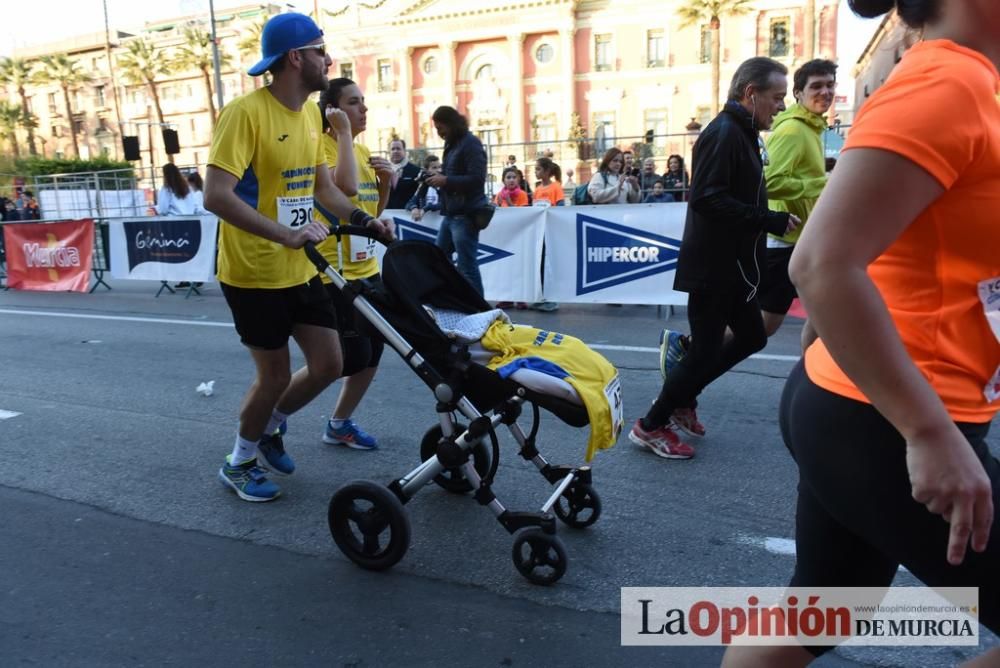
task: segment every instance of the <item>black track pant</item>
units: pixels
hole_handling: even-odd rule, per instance
[[[690,293],[687,308],[691,337],[690,348],[664,382],[660,394],[645,419],[647,428],[665,425],[675,409],[693,406],[697,397],[706,386],[737,364],[766,346],[767,339],[757,299],[747,301],[744,295],[700,291]],[[725,334],[727,327],[733,332],[733,337],[725,342]]]
[[[995,633],[1000,633],[1000,522],[994,521],[986,553],[968,550],[961,566],[950,566],[946,558],[950,525],[912,499],[905,459],[905,440],[871,405],[828,392],[810,381],[800,361],[789,377],[781,400],[780,425],[784,441],[798,464],[800,476],[796,517],[796,566],[790,585],[821,587],[889,587],[900,564],[930,587],[979,587],[980,622]],[[957,424],[980,459],[992,482],[994,506],[1000,518],[1000,462],[989,453],[985,440],[990,424]],[[830,648],[811,647],[816,654]]]

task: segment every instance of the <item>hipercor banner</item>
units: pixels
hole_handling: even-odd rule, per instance
[[[109,222],[109,237],[111,260],[111,273],[115,278],[175,281],[210,281],[214,276],[214,266],[218,221],[214,215],[184,217],[147,217],[113,220]]]
[[[94,235],[94,222],[90,219],[49,223],[4,224],[3,230],[7,261],[8,287],[23,290],[87,292],[89,282],[89,276],[92,266]]]
[[[477,259],[483,283],[485,298],[489,300],[535,302],[541,299],[541,257],[546,209],[530,207],[517,208],[498,208],[489,227],[480,232]],[[399,210],[388,210],[383,213],[382,218],[392,218],[396,225],[398,239],[422,239],[434,244],[443,218],[435,212],[425,214],[420,221],[413,221],[408,212]],[[384,248],[380,243],[376,251],[380,263]]]
[[[544,272],[544,295],[546,299],[558,302],[682,305],[687,303],[687,295],[672,289],[687,208],[685,203],[645,204],[556,207],[546,208],[545,235],[546,257]]]

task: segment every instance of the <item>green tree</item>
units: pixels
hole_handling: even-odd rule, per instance
[[[262,16],[255,21],[244,30],[238,44],[238,49],[241,66],[249,61],[251,64],[259,60],[261,52],[261,39],[263,28],[269,17],[267,16]],[[255,88],[259,86],[261,79],[257,77],[253,78]]]
[[[211,36],[199,28],[186,28],[184,32],[185,42],[177,48],[172,64],[179,70],[199,70],[203,78],[208,105],[213,125],[216,120],[216,111],[214,101],[212,85],[212,72],[214,65],[212,43]],[[231,60],[230,56],[220,49],[219,53],[220,61],[220,69],[229,66]]]
[[[76,89],[92,80],[92,76],[81,69],[78,62],[71,59],[65,54],[43,56],[40,60],[42,68],[36,75],[39,82],[47,84],[57,84],[61,89],[75,157],[80,158],[79,143],[70,95],[70,91]]]
[[[0,101],[0,141],[8,141],[11,146],[13,157],[16,160],[20,158],[20,151],[17,139],[17,129],[22,125],[23,119],[23,109],[18,105],[12,104],[4,101]]]
[[[28,148],[31,155],[37,155],[34,131],[34,124],[30,122],[32,119],[27,100],[25,85],[33,80],[33,64],[27,60],[16,58],[6,58],[0,58],[0,81],[14,86],[19,97],[22,111],[22,118],[27,121]]]
[[[163,126],[164,118],[156,83],[157,78],[170,75],[170,68],[169,64],[159,51],[146,38],[136,38],[126,43],[124,52],[117,59],[118,65],[125,80],[134,85],[146,85],[152,99],[158,122]],[[173,156],[168,155],[168,160],[173,163]]]
[[[721,47],[720,37],[721,19],[725,17],[733,17],[746,14],[750,11],[751,0],[687,0],[676,12],[681,20],[681,27],[699,26],[707,23],[711,34],[711,63],[712,95],[711,107],[713,116],[719,112]]]

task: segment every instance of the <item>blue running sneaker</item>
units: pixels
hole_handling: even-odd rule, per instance
[[[350,419],[346,419],[339,428],[334,428],[332,420],[328,421],[322,440],[325,444],[334,445],[344,445],[352,449],[367,450],[374,450],[379,447],[375,438],[361,429]]]
[[[276,433],[280,436],[284,436],[287,432],[287,420],[283,420],[279,425]]]
[[[231,455],[227,455],[225,464],[219,470],[218,477],[223,484],[235,491],[242,500],[253,502],[265,502],[275,500],[280,494],[280,490],[277,485],[267,479],[264,472],[257,464],[256,459],[234,466],[230,465]]]
[[[662,377],[666,379],[672,370],[680,360],[684,357],[690,344],[689,337],[675,331],[668,329],[664,329],[660,335],[660,369]]]
[[[269,468],[278,473],[285,475],[289,475],[293,473],[295,469],[295,465],[292,459],[286,452],[284,448],[280,428],[273,434],[264,436],[258,444],[258,451],[264,458]]]

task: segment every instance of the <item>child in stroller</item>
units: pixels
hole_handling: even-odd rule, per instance
[[[387,570],[403,557],[409,545],[410,527],[403,505],[431,480],[452,493],[473,492],[477,502],[490,508],[503,527],[515,536],[512,556],[517,570],[533,584],[553,584],[567,569],[566,550],[556,534],[555,516],[576,529],[592,525],[601,513],[600,498],[592,487],[590,466],[570,467],[549,465],[536,448],[540,406],[576,428],[592,425],[586,460],[598,449],[613,446],[623,424],[620,387],[616,370],[608,361],[573,337],[511,325],[501,311],[496,311],[464,280],[438,246],[422,241],[392,242],[383,258],[381,286],[360,281],[348,283],[308,244],[306,250],[312,260],[354,304],[356,309],[432,390],[440,423],[427,431],[421,443],[422,465],[386,486],[366,481],[349,482],[335,492],[329,504],[328,521],[333,540],[347,557],[366,570]],[[533,463],[555,489],[538,512],[515,512],[504,508],[491,487],[500,457],[496,428],[502,423],[520,446],[520,456]],[[527,435],[516,422],[526,402],[532,409],[532,425]],[[332,233],[372,236],[366,229],[342,225]]]

